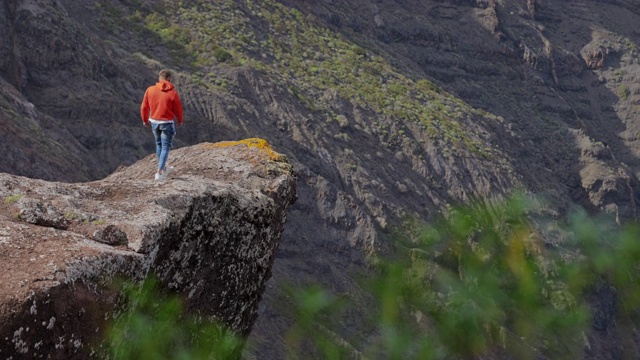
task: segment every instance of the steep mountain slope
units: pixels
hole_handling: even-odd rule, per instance
[[[522,174],[527,188],[542,191],[548,189],[583,205],[599,209],[609,206],[621,212],[623,217],[635,217],[634,196],[619,191],[637,176],[637,159],[638,74],[637,51],[638,33],[633,29],[638,17],[637,6],[625,1],[586,1],[570,2],[554,1],[502,2],[488,1],[388,2],[370,3],[354,1],[341,3],[319,2],[310,10],[356,41],[373,46],[399,59],[402,64],[439,84],[469,104],[503,117],[512,136],[500,136],[497,145],[518,161],[518,174]],[[599,164],[621,174],[618,178],[592,179],[603,176]]]
[[[321,282],[340,294],[358,294],[357,274],[366,271],[365,255],[387,252],[392,228],[407,216],[427,220],[447,206],[476,196],[499,195],[517,188],[549,196],[551,213],[560,214],[573,203],[618,215],[621,220],[636,218],[638,159],[638,33],[633,30],[640,17],[638,6],[630,1],[497,1],[491,0],[389,1],[336,0],[230,1],[76,1],[6,0],[0,10],[0,68],[3,83],[0,100],[0,120],[11,130],[0,146],[10,160],[0,162],[0,170],[28,176],[69,181],[97,179],[154,151],[150,136],[137,117],[138,101],[161,67],[177,70],[175,82],[186,105],[186,125],[178,130],[177,145],[258,136],[269,140],[276,150],[288,155],[299,174],[298,202],[292,207],[267,296],[254,334],[256,358],[282,358],[284,346],[280,336],[287,329],[286,298],[280,285]],[[365,316],[367,299],[360,299],[364,307],[345,322],[343,338],[367,331],[358,327],[358,319]]]

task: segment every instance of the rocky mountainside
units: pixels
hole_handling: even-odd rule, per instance
[[[101,342],[111,321],[123,321],[122,296],[112,283],[114,279],[129,280],[135,284],[151,277],[158,279],[163,289],[182,295],[185,308],[192,314],[222,322],[240,336],[248,336],[257,316],[258,305],[268,280],[286,218],[286,209],[296,198],[295,177],[290,166],[281,156],[257,142],[204,144],[177,149],[172,157],[176,171],[164,183],[148,183],[148,174],[154,171],[155,160],[152,155],[101,180],[80,184],[69,184],[24,178],[6,174],[0,175],[0,196],[5,204],[0,211],[0,259],[3,265],[0,286],[0,357],[34,359],[42,358],[87,359],[103,351]]]
[[[155,81],[157,71],[164,66],[176,70],[175,83],[185,103],[186,120],[177,137],[177,146],[259,136],[289,157],[299,175],[297,203],[291,208],[265,301],[252,338],[253,348],[247,357],[282,359],[285,346],[281,337],[290,324],[283,284],[301,285],[318,282],[341,294],[359,294],[358,275],[367,271],[366,256],[389,253],[393,230],[409,217],[428,221],[448,206],[479,196],[499,196],[516,189],[547,196],[551,215],[560,217],[574,203],[594,213],[604,211],[616,215],[620,222],[636,218],[640,143],[638,57],[640,8],[635,1],[494,0],[310,1],[304,0],[166,1],[132,0],[109,1],[6,0],[0,10],[0,75],[0,120],[8,132],[0,145],[4,155],[0,171],[50,180],[85,181],[98,179],[153,152],[151,137],[136,114],[144,89]],[[367,313],[366,307],[346,321],[340,336],[347,339],[365,331],[356,324]],[[599,354],[616,354],[615,340]]]

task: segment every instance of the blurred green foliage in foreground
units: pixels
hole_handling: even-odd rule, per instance
[[[159,288],[158,281],[154,279],[148,279],[141,286],[131,283],[124,283],[120,284],[125,296],[125,307],[127,311],[116,318],[108,332],[107,345],[109,352],[108,358],[123,360],[157,360],[230,359],[237,358],[243,342],[231,332],[215,322],[204,318],[191,317],[184,314],[183,304],[177,296],[164,296]]]
[[[346,314],[350,305],[344,298],[315,287],[298,293],[298,306],[303,315],[294,327],[288,348],[296,350],[306,343],[325,359],[442,359],[497,358],[532,359],[540,358],[567,359],[582,358],[583,351],[590,347],[590,333],[595,326],[615,326],[621,341],[630,341],[628,325],[640,325],[640,311],[634,304],[640,303],[640,228],[636,225],[620,226],[606,216],[592,218],[580,210],[574,210],[566,220],[544,219],[541,208],[521,195],[500,203],[477,201],[468,207],[452,210],[433,225],[408,225],[403,229],[392,259],[376,259],[376,276],[366,281],[365,286],[373,295],[376,305],[371,311],[373,341],[369,338],[357,344],[338,335],[341,330],[331,327],[331,314],[340,315],[331,309],[339,303]],[[603,288],[610,289],[611,298],[599,302],[594,294]],[[614,319],[601,319],[600,313],[613,313]]]
[[[640,303],[640,228],[636,225],[620,226],[605,217],[590,217],[580,210],[573,211],[566,220],[550,219],[540,215],[543,211],[524,197],[516,196],[501,203],[478,201],[467,207],[452,210],[434,224],[426,225],[408,222],[398,238],[392,259],[374,259],[374,275],[363,281],[363,288],[373,300],[366,304],[366,311],[370,316],[366,324],[357,325],[366,333],[354,339],[344,335],[344,327],[337,326],[349,308],[364,305],[349,294],[333,294],[319,285],[289,291],[295,322],[284,336],[289,358],[342,359],[463,359],[489,357],[524,359],[544,358],[563,359],[581,358],[584,350],[590,347],[590,333],[594,327],[612,326],[618,331],[621,341],[632,341],[623,332],[630,326],[640,325],[640,310],[634,305]],[[183,315],[179,299],[159,296],[152,281],[139,290],[128,291],[131,310],[116,322],[109,336],[111,355],[118,359],[236,359],[243,341],[221,327],[202,321],[189,320]],[[604,295],[595,295],[600,289],[611,289]],[[600,302],[597,296],[612,296]],[[600,313],[614,314],[603,319]]]

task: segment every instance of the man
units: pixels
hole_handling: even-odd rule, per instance
[[[164,69],[159,72],[159,79],[157,83],[146,90],[140,109],[140,113],[144,124],[147,127],[151,126],[156,145],[156,152],[158,160],[158,169],[155,175],[155,180],[164,180],[168,174],[172,167],[167,167],[167,160],[172,143],[173,138],[176,132],[174,120],[177,120],[177,125],[182,125],[183,121],[183,110],[180,98],[171,81],[171,71]]]

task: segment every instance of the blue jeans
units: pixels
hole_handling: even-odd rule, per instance
[[[156,147],[156,152],[158,160],[158,170],[164,170],[166,166],[167,159],[172,145],[172,140],[176,132],[175,125],[172,121],[171,123],[161,124],[151,124],[153,134],[155,139]]]

